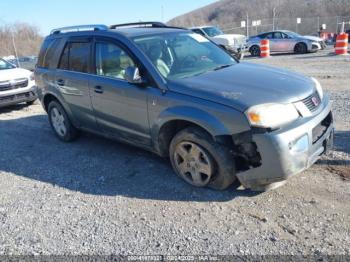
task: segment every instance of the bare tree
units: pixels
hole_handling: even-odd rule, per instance
[[[7,24],[0,27],[0,56],[4,56],[15,55],[15,46],[18,56],[37,55],[42,41],[42,37],[39,33],[39,29],[37,27],[24,23],[17,23],[13,24]]]

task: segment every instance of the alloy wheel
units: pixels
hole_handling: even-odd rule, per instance
[[[203,149],[199,146],[191,142],[182,142],[177,145],[174,154],[175,166],[182,178],[192,185],[199,187],[203,187],[207,185],[211,179],[213,172],[213,163],[208,153]]]
[[[51,110],[50,116],[51,114],[51,118],[52,124],[55,130],[59,136],[63,137],[65,136],[67,132],[67,128],[65,123],[65,119],[62,113],[55,107]]]

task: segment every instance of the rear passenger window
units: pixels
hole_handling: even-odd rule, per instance
[[[37,66],[43,68],[50,68],[50,64],[52,60],[54,57],[55,52],[59,44],[59,39],[53,40],[55,39],[50,39],[52,40],[45,40],[43,44],[40,51]]]
[[[88,72],[90,53],[90,43],[82,42],[81,43],[77,42],[73,42],[67,44],[61,56],[59,67],[59,69],[67,70],[72,71],[86,73]]]

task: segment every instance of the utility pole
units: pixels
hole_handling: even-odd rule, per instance
[[[274,7],[273,10],[273,19],[272,24],[273,22],[273,27],[272,31],[275,31],[275,19],[276,11],[276,7]]]
[[[15,44],[15,40],[14,36],[13,29],[11,29],[12,41],[13,46],[17,62],[19,68],[20,66],[20,65],[18,57],[17,49]]]
[[[246,35],[248,39],[249,37],[249,16],[247,12],[246,17]]]
[[[338,32],[338,26],[339,22],[339,18],[337,15],[336,20],[336,35]]]

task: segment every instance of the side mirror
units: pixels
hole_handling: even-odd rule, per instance
[[[125,71],[125,77],[126,81],[127,81],[132,84],[136,84],[140,85],[141,84],[145,84],[145,82],[143,78],[141,76],[139,70],[139,68],[131,66],[129,66]]]

